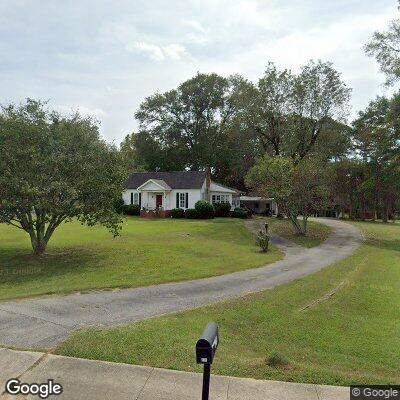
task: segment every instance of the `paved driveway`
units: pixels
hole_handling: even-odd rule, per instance
[[[65,296],[57,296],[0,303],[0,345],[22,348],[52,348],[62,341],[75,329],[92,326],[111,326],[145,319],[151,317],[186,310],[272,288],[316,272],[333,263],[349,256],[362,242],[361,233],[353,226],[337,220],[322,219],[319,221],[332,227],[332,234],[321,246],[310,249],[287,251],[285,259],[266,266],[225,275],[192,281],[116,291],[102,291],[83,294],[77,293]]]

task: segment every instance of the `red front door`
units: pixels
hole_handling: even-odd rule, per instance
[[[162,201],[163,195],[161,195],[157,194],[156,197],[156,208],[161,208],[162,206]]]

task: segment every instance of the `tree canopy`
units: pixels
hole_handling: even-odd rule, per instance
[[[248,83],[246,88],[241,92],[241,115],[246,128],[255,133],[264,152],[271,155],[291,157],[296,163],[304,158],[308,153],[322,150],[328,157],[345,148],[348,133],[344,124],[348,109],[348,103],[350,96],[350,90],[341,79],[340,74],[328,63],[310,61],[307,65],[303,66],[300,73],[296,75],[289,70],[279,71],[274,64],[269,63],[263,77],[256,84]],[[339,150],[338,143],[343,144]],[[320,146],[320,138],[324,145]]]
[[[271,62],[263,76],[256,85],[237,75],[225,78],[215,74],[199,74],[184,82],[175,89],[148,97],[142,104],[135,115],[139,122],[139,132],[129,135],[121,145],[121,149],[137,170],[180,170],[187,169],[198,170],[210,167],[214,176],[222,183],[245,190],[244,176],[257,159],[266,154],[288,156],[297,162],[311,152],[329,158],[342,155],[347,150],[349,143],[349,127],[344,123],[350,92],[330,63],[309,61],[297,76],[288,70],[279,71]]]
[[[353,123],[353,143],[356,156],[361,159],[363,167],[362,181],[360,187],[361,215],[366,207],[374,211],[375,217],[379,212],[384,220],[388,220],[388,214],[394,212],[400,193],[400,131],[398,127],[400,119],[399,94],[395,94],[392,98],[378,97],[369,103],[366,109],[360,112],[357,119]]]
[[[251,168],[246,177],[246,182],[248,186],[256,190],[259,195],[268,198],[274,198],[281,213],[285,214],[291,221],[297,233],[303,235],[307,234],[307,221],[312,212],[321,208],[327,201],[329,193],[328,187],[327,170],[324,165],[319,162],[319,160],[307,157],[302,159],[299,163],[294,163],[292,158],[281,156],[273,156],[265,155],[255,166]],[[302,215],[302,224],[297,218]]]
[[[374,32],[370,42],[366,44],[365,49],[368,55],[375,57],[380,66],[381,70],[386,76],[386,84],[390,85],[396,82],[400,79],[400,17],[391,22],[387,30],[382,32],[378,31]]]
[[[140,130],[137,140],[137,145],[144,150],[159,151],[165,154],[164,162],[177,166],[194,170],[215,166],[217,159],[225,140],[227,127],[235,111],[234,100],[233,101],[235,77],[225,78],[215,74],[199,74],[184,82],[175,89],[161,94],[156,94],[149,97],[143,102],[135,115],[139,122]]]
[[[113,207],[114,200],[120,197],[125,177],[118,150],[100,139],[96,121],[89,117],[83,117],[76,113],[70,116],[63,116],[56,112],[47,110],[43,102],[28,99],[25,104],[4,106],[0,114],[0,221],[25,231],[29,234],[34,253],[39,254],[44,252],[48,242],[55,230],[62,222],[77,218],[83,223],[90,225],[98,223],[105,225],[114,235],[118,234],[120,227],[120,219]]]

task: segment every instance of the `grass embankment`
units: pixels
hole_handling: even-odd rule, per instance
[[[57,352],[64,355],[200,372],[200,367],[195,364],[194,344],[208,321],[215,320],[220,326],[221,342],[213,367],[213,373],[255,378],[346,385],[354,383],[377,384],[400,384],[399,350],[400,346],[400,321],[399,317],[400,301],[400,226],[391,224],[355,223],[366,235],[366,242],[350,257],[313,275],[262,293],[248,296],[242,299],[112,329],[93,329],[77,332],[58,348]],[[288,364],[275,367],[267,366],[266,357],[273,351],[287,359]]]
[[[270,232],[292,241],[301,246],[309,248],[317,246],[321,244],[329,235],[332,229],[326,225],[312,221],[308,221],[308,231],[307,236],[296,235],[292,224],[289,219],[269,218],[267,220],[269,224],[270,228]]]
[[[88,228],[75,221],[61,226],[52,237],[46,254],[40,258],[31,256],[29,236],[24,232],[0,223],[0,300],[38,295],[121,287],[134,287],[213,276],[256,267],[270,263],[282,258],[281,253],[274,247],[266,254],[262,254],[256,246],[253,237],[243,225],[243,221],[231,219],[219,219],[203,221],[177,220],[166,219],[149,221],[129,216],[124,222],[121,236],[115,238],[103,227]]]

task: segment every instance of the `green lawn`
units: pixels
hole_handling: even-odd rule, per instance
[[[4,224],[0,224],[0,300],[38,295],[104,288],[127,287],[134,287],[213,276],[264,265],[282,258],[281,253],[274,247],[266,254],[261,254],[252,237],[240,219],[220,219],[201,221],[162,219],[150,221],[132,217],[125,219],[121,236],[114,239],[106,229],[99,227],[91,228],[84,226],[75,221],[61,226],[50,241],[47,253],[43,257],[37,258],[31,256],[30,240],[26,233]]]
[[[72,356],[193,371],[201,371],[195,363],[194,344],[206,323],[212,319],[220,325],[221,341],[212,373],[266,379],[346,385],[353,383],[375,384],[400,384],[400,314],[400,228],[399,224],[355,223],[363,231],[367,239],[366,243],[350,257],[318,273],[263,293],[248,296],[242,299],[111,329],[93,329],[77,332],[58,348],[57,353]],[[288,359],[289,364],[278,368],[267,366],[265,360],[268,354],[274,350]]]
[[[302,236],[295,234],[292,224],[289,219],[267,218],[270,228],[270,232],[290,240],[296,243],[301,246],[309,248],[317,246],[321,244],[329,235],[332,229],[326,225],[321,224],[313,221],[308,221],[308,232],[307,236]]]

